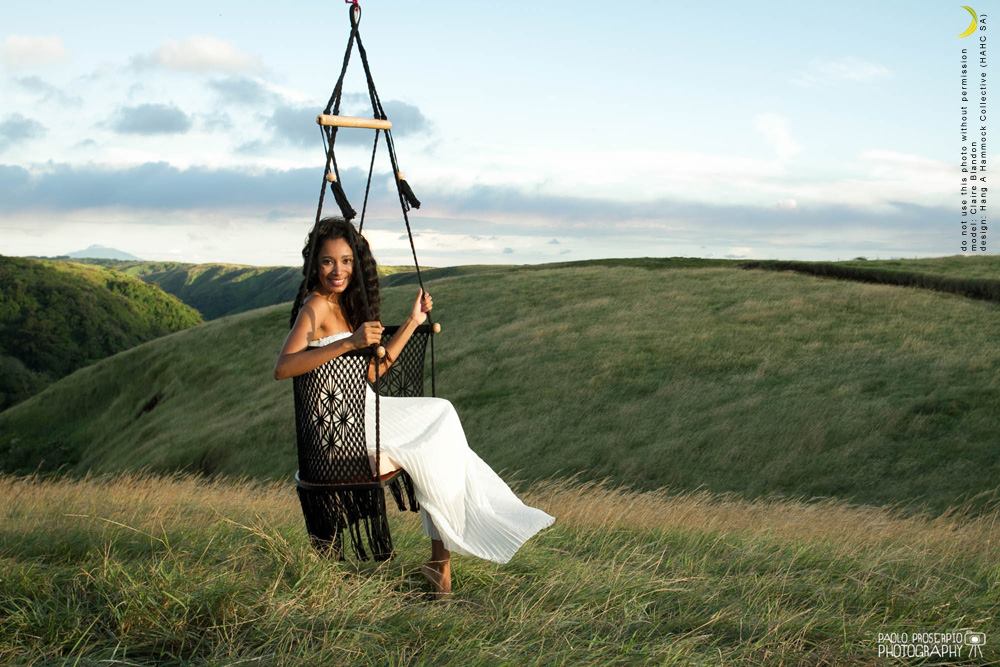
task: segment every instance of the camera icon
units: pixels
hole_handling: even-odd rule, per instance
[[[965,644],[973,646],[983,646],[986,642],[986,637],[985,633],[973,632],[969,632],[965,634]]]

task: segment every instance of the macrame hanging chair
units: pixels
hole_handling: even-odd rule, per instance
[[[400,511],[405,511],[404,490],[412,512],[419,511],[411,477],[401,468],[381,475],[380,428],[380,396],[424,396],[424,370],[428,341],[430,349],[431,396],[436,395],[433,334],[440,332],[440,325],[432,322],[429,312],[426,324],[419,325],[383,378],[376,363],[385,355],[384,347],[400,325],[384,326],[382,344],[342,354],[311,371],[293,378],[298,464],[295,480],[310,542],[323,555],[344,561],[342,533],[349,530],[353,548],[358,560],[369,560],[364,541],[375,560],[383,561],[393,557],[393,547],[386,512],[384,488],[388,487]],[[375,136],[358,231],[362,232],[380,134],[384,134],[420,288],[424,288],[407,213],[420,205],[398,167],[389,121],[378,96],[358,29],[361,12],[356,0],[347,0],[351,30],[340,74],[326,108],[317,118],[325,151],[324,173],[304,276],[307,283],[316,263],[316,240],[327,186],[331,190],[344,218],[349,221],[356,217],[342,186],[334,148],[339,127],[375,129]],[[344,79],[355,42],[362,61],[374,118],[339,116]],[[374,469],[367,449],[365,423],[366,385],[374,389],[375,445]],[[365,280],[359,280],[364,308],[369,315],[369,297]],[[360,276],[358,248],[352,246],[356,275]],[[374,382],[369,381],[368,371],[371,361],[376,360]],[[301,291],[293,310],[293,319],[302,298]]]

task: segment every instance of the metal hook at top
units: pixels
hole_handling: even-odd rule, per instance
[[[357,27],[360,21],[361,15],[361,10],[359,0],[345,0],[345,4],[353,5],[349,11],[349,16],[351,21],[352,27]]]

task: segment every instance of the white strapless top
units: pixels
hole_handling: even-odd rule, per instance
[[[314,340],[308,342],[308,346],[313,347],[324,346],[336,340],[353,335],[353,332],[349,331],[344,331],[340,332],[336,332],[322,338]]]

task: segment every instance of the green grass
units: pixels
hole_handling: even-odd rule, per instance
[[[831,280],[801,274],[720,267],[659,270],[599,265],[552,268],[533,267],[446,276],[428,282],[443,330],[437,341],[438,393],[456,405],[471,446],[495,469],[533,480],[579,472],[585,480],[609,477],[640,491],[663,487],[737,492],[745,496],[830,497],[876,505],[900,503],[903,509],[941,511],[975,496],[988,497],[1000,476],[996,450],[1000,401],[1000,309],[996,304],[925,290]],[[272,380],[273,363],[287,331],[288,304],[216,320],[140,346],[81,370],[21,405],[0,414],[0,469],[10,471],[112,472],[146,466],[157,473],[181,470],[288,480],[296,469],[291,384]],[[384,320],[401,322],[416,293],[413,284],[385,288]]]
[[[751,502],[703,493],[632,492],[602,484],[548,480],[517,491],[525,501],[554,515],[557,523],[530,539],[506,566],[456,554],[453,559],[453,599],[432,602],[417,568],[430,554],[416,513],[390,514],[396,556],[385,563],[322,560],[310,548],[292,485],[129,474],[117,478],[49,481],[0,475],[0,662],[7,664],[251,664],[672,665],[888,665],[877,657],[878,633],[969,630],[987,633],[984,659],[963,664],[994,664],[1000,571],[997,567],[1000,511],[981,516],[913,517],[840,503]]]

